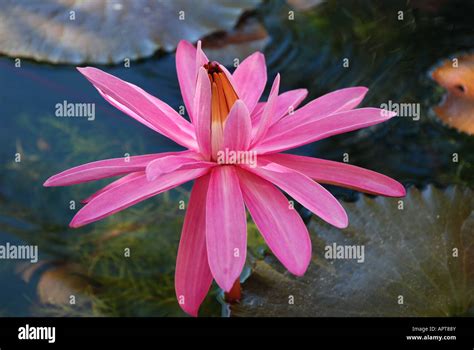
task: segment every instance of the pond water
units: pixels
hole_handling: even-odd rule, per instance
[[[70,229],[67,225],[80,206],[79,202],[108,181],[61,188],[45,188],[41,185],[49,176],[75,165],[106,158],[178,150],[179,146],[126,116],[107,103],[73,66],[41,64],[26,60],[21,60],[21,68],[16,68],[12,58],[0,57],[0,100],[2,113],[0,159],[0,244],[33,244],[39,246],[41,265],[34,271],[21,271],[17,262],[2,262],[0,272],[2,282],[0,316],[51,315],[144,316],[183,315],[176,302],[173,286],[173,272],[180,227],[184,213],[178,206],[179,200],[185,200],[189,185],[147,201],[103,221],[80,229]],[[474,34],[472,18],[474,3],[470,1],[432,1],[433,7],[417,6],[421,1],[344,1],[329,1],[309,11],[295,13],[294,21],[288,19],[289,6],[284,1],[272,1],[262,5],[252,14],[262,22],[270,35],[270,42],[265,50],[270,81],[279,71],[282,77],[282,91],[303,87],[311,91],[308,100],[339,88],[361,85],[371,88],[363,105],[376,106],[391,102],[420,104],[420,118],[398,117],[379,126],[330,138],[298,149],[297,153],[341,161],[346,153],[351,163],[383,173],[409,186],[462,184],[471,187],[474,183],[474,138],[440,124],[432,110],[445,92],[430,79],[429,72],[445,58],[472,50]],[[151,58],[132,63],[130,69],[119,66],[103,66],[99,68],[139,86],[176,108],[182,104],[174,64],[174,54],[159,53]],[[96,103],[96,120],[55,117],[55,105],[64,101]],[[201,315],[220,316],[220,308],[215,285],[202,311]],[[56,301],[44,302],[40,293],[56,295],[58,299],[73,294],[77,296],[77,304],[67,307]],[[357,195],[351,191],[329,187],[340,199],[355,200]],[[131,257],[123,257],[127,247]],[[399,11],[403,11],[403,20],[399,19]],[[452,162],[456,152],[459,161]],[[21,162],[14,161],[19,153]]]

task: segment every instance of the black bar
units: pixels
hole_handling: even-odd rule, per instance
[[[311,336],[322,337],[335,342],[360,342],[364,343],[412,345],[416,348],[423,346],[456,349],[461,344],[465,344],[471,350],[474,346],[474,323],[472,318],[0,318],[0,350],[8,349],[10,345],[25,347],[42,345],[47,348],[70,345],[92,345],[97,341],[105,339],[109,343],[123,344],[123,341],[144,338],[150,339],[165,336],[239,336],[248,335],[281,336]],[[44,340],[18,340],[19,328],[27,325],[37,327],[55,327],[55,342],[51,344]],[[456,336],[456,340],[408,340],[407,336]],[[452,329],[438,327],[457,327]]]

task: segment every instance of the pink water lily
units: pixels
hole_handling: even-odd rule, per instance
[[[378,124],[395,115],[377,108],[356,108],[367,93],[366,87],[350,87],[324,95],[297,109],[307,95],[305,88],[279,93],[280,75],[275,77],[267,102],[259,102],[267,81],[265,58],[259,51],[246,58],[232,74],[218,62],[209,62],[201,47],[182,41],[176,50],[176,66],[180,88],[190,121],[185,119],[167,104],[136,86],[93,67],[78,68],[106,100],[126,114],[186,148],[182,151],[103,160],[75,167],[53,176],[45,182],[44,186],[66,186],[120,175],[124,176],[84,200],[85,205],[71,221],[70,227],[79,227],[106,217],[146,199],[190,181],[195,180],[187,208],[176,261],[175,286],[178,303],[187,314],[196,315],[214,279],[223,290],[229,291],[240,275],[246,259],[247,237],[246,208],[273,253],[290,272],[298,276],[305,274],[311,257],[311,244],[307,228],[298,214],[290,205],[282,190],[319,217],[336,227],[345,228],[349,223],[343,206],[319,183],[337,185],[373,194],[398,197],[406,194],[401,184],[384,175],[352,165],[308,157],[278,153],[338,134]],[[235,157],[220,157],[224,150]]]

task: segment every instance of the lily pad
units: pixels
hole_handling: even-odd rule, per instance
[[[32,275],[47,265],[46,270],[39,273],[40,275],[37,285],[37,292],[40,303],[49,304],[63,306],[70,304],[72,296],[82,303],[86,299],[85,294],[86,290],[90,289],[89,282],[85,276],[85,272],[77,265],[64,262],[43,260],[37,265],[33,265],[29,264],[21,273],[23,280],[28,283],[32,280]]]
[[[323,0],[287,0],[288,4],[292,7],[296,9],[296,10],[305,11],[309,10],[321,4]]]
[[[231,305],[232,316],[444,316],[473,315],[474,275],[474,201],[473,190],[453,186],[443,191],[431,186],[422,191],[412,187],[405,199],[376,198],[364,196],[356,202],[343,204],[350,218],[350,226],[344,230],[339,230],[312,218],[309,225],[313,243],[313,260],[304,277],[293,277],[271,256],[255,262],[253,273],[243,287],[243,298],[239,304]],[[341,259],[332,259],[326,254],[335,243],[339,247],[364,247],[364,259],[361,263],[347,255]]]
[[[135,59],[150,56],[159,48],[169,51],[173,50],[181,39],[195,41],[213,32],[231,30],[243,12],[258,5],[261,0],[203,0],[199,1],[181,0],[174,1],[144,0],[129,1],[119,0],[46,0],[41,2],[28,0],[0,0],[0,53],[15,57],[23,57],[55,63],[69,63],[78,64],[86,62],[95,64],[116,63],[121,62],[125,59]]]
[[[463,55],[463,56],[446,61],[440,66],[435,69],[432,74],[433,79],[440,85],[446,89],[447,93],[440,105],[434,108],[434,110],[438,117],[446,124],[470,135],[474,134],[474,55]]]
[[[203,40],[203,46],[209,59],[217,61],[225,65],[231,66],[236,64],[236,60],[241,61],[256,51],[263,51],[270,39],[266,30],[262,24],[254,17],[247,17],[242,20],[232,31],[216,33]]]

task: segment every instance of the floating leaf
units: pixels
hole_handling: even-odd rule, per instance
[[[228,32],[223,32],[212,35],[203,40],[203,46],[209,59],[221,62],[224,65],[235,66],[235,59],[241,61],[256,51],[263,51],[269,40],[268,34],[263,25],[255,17],[247,17],[238,24],[236,28]]]
[[[86,62],[100,64],[121,62],[125,59],[135,59],[152,55],[159,48],[169,51],[173,50],[181,39],[195,41],[213,32],[232,29],[243,11],[256,7],[261,0],[204,0],[198,1],[184,0],[170,1],[148,0],[127,1],[121,0],[47,0],[43,1],[19,0],[0,0],[0,52],[13,57],[23,57],[56,63],[72,63],[77,64]]]
[[[405,199],[375,198],[364,196],[356,202],[344,204],[350,219],[350,226],[344,230],[339,230],[314,219],[310,223],[310,230],[313,234],[313,260],[304,277],[293,277],[272,257],[257,261],[252,274],[243,286],[243,297],[242,302],[231,306],[231,314],[235,316],[448,316],[473,314],[474,276],[474,199],[472,190],[453,187],[443,191],[430,186],[422,192],[413,187]],[[364,262],[360,263],[353,259],[329,259],[325,256],[327,251],[334,243],[340,247],[364,247]]]
[[[292,7],[296,9],[296,10],[305,11],[309,10],[321,4],[323,0],[287,0],[288,4]]]
[[[87,274],[82,267],[76,264],[63,261],[43,260],[36,264],[20,263],[17,267],[16,271],[26,283],[37,283],[36,288],[39,303],[37,306],[42,305],[55,306],[64,310],[70,308],[74,308],[82,310],[90,309],[91,300],[88,294],[93,290],[92,281],[86,276]]]
[[[38,283],[37,290],[40,302],[44,304],[50,304],[66,306],[71,302],[72,295],[77,300],[77,303],[82,303],[85,298],[84,293],[90,288],[89,283],[84,275],[79,272],[80,268],[71,264],[61,264],[53,267],[45,271],[41,276]]]
[[[441,104],[433,110],[443,122],[459,130],[470,134],[474,134],[474,55],[466,55],[461,57],[446,61],[439,67],[433,71],[432,76],[435,81],[443,87],[447,89],[447,94]]]
[[[458,97],[449,93],[445,97],[441,105],[434,108],[435,112],[442,122],[458,130],[471,135],[474,134],[474,101]]]

